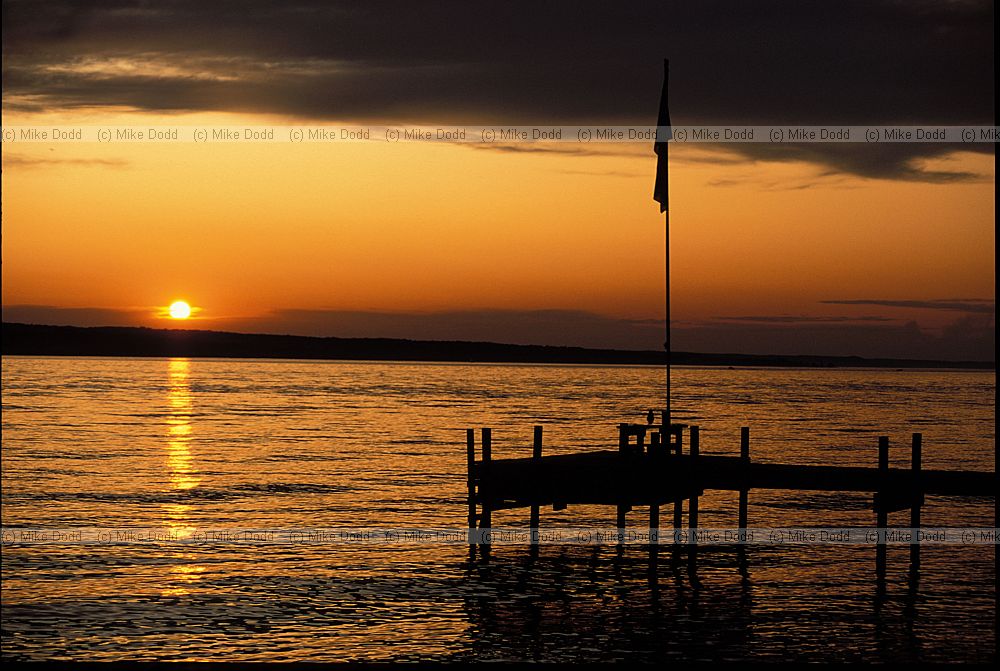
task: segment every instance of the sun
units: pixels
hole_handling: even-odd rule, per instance
[[[183,320],[190,318],[192,311],[191,307],[186,301],[175,301],[168,307],[169,316],[173,319]]]

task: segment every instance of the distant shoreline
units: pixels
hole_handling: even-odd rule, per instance
[[[663,352],[510,344],[462,341],[429,341],[381,338],[341,338],[134,327],[84,327],[40,325],[3,322],[1,339],[3,355],[144,357],[242,358],[437,362],[593,364],[618,365],[665,365],[666,358]],[[821,368],[874,368],[996,370],[995,362],[897,359],[872,359],[844,356],[720,354],[707,353],[673,352],[674,365]]]

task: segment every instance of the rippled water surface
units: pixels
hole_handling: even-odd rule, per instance
[[[521,546],[497,547],[490,563],[472,563],[462,545],[386,546],[371,544],[257,545],[156,545],[6,545],[3,549],[2,623],[4,659],[312,660],[599,660],[740,659],[988,661],[995,658],[996,608],[994,547],[925,546],[919,585],[907,583],[907,548],[890,547],[887,595],[876,599],[872,548],[852,546],[750,546],[742,575],[733,549],[704,547],[698,559],[699,590],[666,559],[654,571],[641,548],[544,547],[536,560]],[[46,358],[3,358],[3,524],[7,527],[165,527],[184,533],[219,527],[462,527],[465,520],[465,428],[494,427],[494,458],[530,455],[531,425],[545,425],[546,453],[615,447],[618,421],[638,421],[662,394],[663,369],[644,367],[469,365],[227,360]],[[753,459],[808,464],[875,465],[877,435],[892,437],[894,465],[907,466],[909,435],[923,432],[925,468],[994,470],[995,376],[994,372],[714,369],[685,368],[673,372],[679,418],[701,426],[703,453],[738,454],[739,426],[751,426]],[[750,498],[750,526],[871,525],[869,495],[754,491]],[[929,526],[994,525],[994,500],[928,498],[922,521]],[[542,510],[543,526],[611,525],[614,511],[606,508],[572,506],[563,511]],[[707,492],[701,503],[702,526],[735,526],[735,494]],[[524,510],[496,513],[494,525],[524,525]]]

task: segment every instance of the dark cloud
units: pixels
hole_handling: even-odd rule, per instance
[[[55,165],[64,165],[84,167],[123,168],[129,166],[129,160],[114,158],[69,158],[38,156],[29,156],[4,153],[2,157],[2,165],[6,167],[43,167]]]
[[[720,323],[673,330],[672,341],[676,350],[716,353],[736,352],[741,353],[863,356],[869,358],[909,358],[914,359],[995,361],[995,329],[980,321],[963,318],[946,328],[941,336],[922,329],[915,321],[901,325],[881,324],[844,324],[832,323],[814,324]]]
[[[765,323],[797,324],[810,323],[839,323],[862,322],[888,322],[899,321],[890,317],[878,316],[861,316],[857,317],[843,316],[819,316],[797,315],[783,315],[765,316],[724,316],[714,318],[719,321]]]
[[[756,190],[762,192],[803,190],[818,186],[828,188],[847,190],[859,188],[858,183],[848,179],[842,174],[835,175],[828,172],[824,174],[818,173],[803,180],[779,180],[764,178],[760,175],[752,173],[736,174],[722,178],[709,180],[707,184],[712,187],[721,188],[743,186],[752,187]],[[746,162],[746,158],[734,162]]]
[[[847,305],[867,305],[889,307],[910,308],[951,311],[995,315],[995,299],[950,299],[928,300],[888,300],[852,299],[850,300],[831,300],[819,301],[824,304]]]
[[[719,144],[716,151],[732,153],[752,161],[802,162],[816,164],[820,169],[820,177],[847,173],[874,179],[888,179],[934,183],[980,181],[987,179],[986,175],[960,170],[929,169],[921,165],[924,161],[947,158],[956,152],[969,151],[984,153],[992,151],[992,145],[955,145],[947,143],[925,144],[820,144],[789,144],[773,145],[764,143]]]
[[[3,3],[4,106],[9,110],[110,106],[156,111],[215,110],[277,113],[321,119],[445,123],[654,123],[663,56],[672,58],[671,99],[675,124],[992,124],[994,118],[993,3],[984,0],[951,2],[872,0],[819,3],[796,0],[627,3],[623,6],[588,0],[560,3],[503,2],[471,6],[464,2],[235,2],[17,1]],[[751,160],[809,161],[827,170],[877,178],[944,182],[979,178],[961,171],[924,170],[919,161],[943,156],[955,148],[931,144],[778,146],[720,145],[720,150]],[[975,144],[965,149],[992,153],[992,145]]]
[[[754,186],[760,192],[775,191],[784,191],[805,190],[821,184],[825,186],[841,186],[825,181],[818,180],[796,181],[764,180],[754,177],[742,177],[711,180],[707,182],[709,186],[716,187]]]
[[[518,145],[498,144],[472,144],[471,147],[478,151],[509,153],[571,155],[580,157],[587,156],[602,156],[606,157],[623,156],[633,158],[641,156],[648,157],[648,152],[643,155],[635,151],[629,151],[626,146],[621,150],[610,149],[606,147],[600,149],[591,147],[587,148],[577,145],[568,144],[566,145],[541,143],[543,144],[522,144]]]
[[[13,305],[2,307],[2,319],[6,322],[12,322],[34,324],[88,326],[146,326],[153,310],[131,310],[96,308],[74,308],[39,305]]]
[[[995,335],[995,317],[991,315],[965,315],[944,328],[941,338],[942,348],[949,351],[967,353],[982,360],[996,360]]]
[[[644,176],[643,173],[609,170],[602,171],[596,170],[559,170],[560,174],[580,175],[606,177],[616,177],[631,178]]]

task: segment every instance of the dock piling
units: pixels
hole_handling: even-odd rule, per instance
[[[886,529],[888,522],[888,515],[887,508],[882,501],[880,494],[887,490],[883,488],[875,497],[877,545],[876,550],[876,574],[879,591],[883,593],[885,589],[886,567],[887,562]],[[889,436],[881,436],[878,440],[878,471],[885,481],[889,468]]]
[[[479,481],[479,489],[482,506],[479,528],[483,530],[490,530],[492,526],[492,513],[490,497],[492,486],[490,479],[491,465],[492,437],[490,428],[481,428],[482,457]],[[482,539],[483,551],[485,557],[489,552],[491,541],[490,535],[487,533]]]
[[[660,518],[660,502],[657,500],[653,500],[649,508],[649,519],[650,551],[655,554],[658,550]],[[666,436],[662,427],[660,432],[654,432],[651,437],[650,450],[650,456],[657,463],[662,463],[665,445],[663,440]]]
[[[689,533],[689,552],[688,556],[689,564],[689,573],[693,574],[696,567],[697,545],[697,530],[698,526],[700,485],[696,485],[698,488],[689,500],[689,517],[688,521]],[[696,426],[690,426],[689,447],[692,463],[692,470],[696,483],[698,478],[698,459],[700,452],[700,428]]]
[[[748,489],[742,488],[739,492],[738,526],[741,534],[745,534],[748,526]],[[741,427],[740,459],[747,465],[750,461],[750,432],[749,427]]]
[[[468,491],[467,495],[468,511],[468,537],[470,553],[475,554],[475,544],[473,536],[474,530],[476,526],[476,488],[475,465],[475,430],[470,428],[466,430],[467,454],[467,487]]]
[[[748,570],[746,556],[746,548],[748,521],[748,511],[749,489],[741,487],[738,493],[738,538],[737,559],[740,572],[744,579],[748,579]],[[743,426],[740,431],[740,458],[745,468],[750,465],[750,430],[748,426]]]
[[[680,456],[682,453],[682,430],[674,432],[674,426],[669,426],[667,439],[668,443],[668,454]],[[682,499],[675,499],[673,506],[673,528],[675,537],[675,541],[679,541],[679,534],[683,524],[683,503]]]
[[[629,508],[623,501],[619,501],[616,507],[616,517],[617,551],[619,555],[623,553],[624,549],[624,536],[626,524],[626,514]],[[625,422],[619,425],[619,457],[624,460],[631,450],[630,444],[631,426]]]
[[[537,554],[539,538],[538,531],[540,523],[540,507],[537,501],[530,506],[529,526],[531,537],[532,552]],[[537,461],[541,460],[542,454],[543,426],[534,426],[532,458]]]
[[[919,571],[920,557],[920,546],[919,531],[921,524],[921,506],[923,502],[922,488],[920,482],[920,474],[922,466],[922,433],[913,433],[911,447],[911,470],[914,480],[914,489],[912,493],[912,498],[910,512],[910,526],[912,535],[910,549],[910,556],[911,570],[914,574]]]

